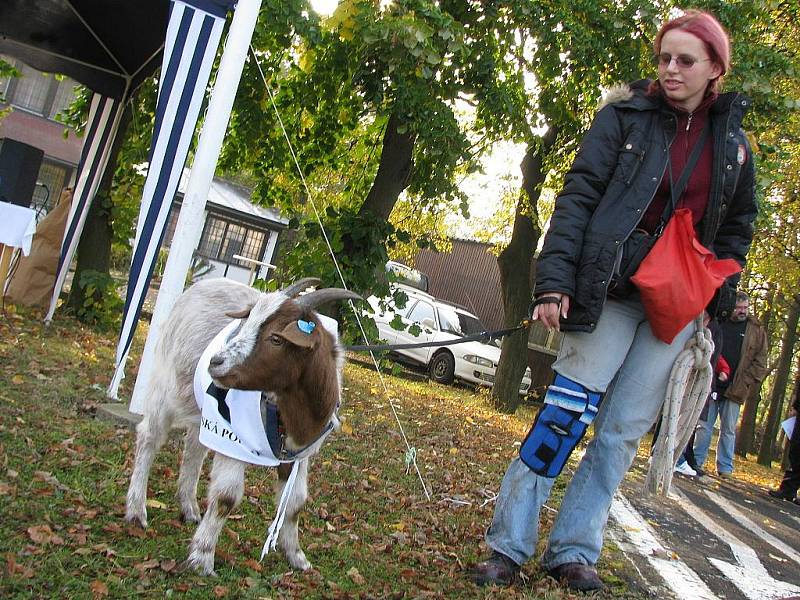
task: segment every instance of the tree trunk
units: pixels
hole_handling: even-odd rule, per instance
[[[761,393],[747,399],[742,409],[742,413],[741,422],[736,437],[736,441],[735,450],[737,455],[746,458],[747,454],[754,451],[756,422],[757,410],[761,400]]]
[[[523,177],[522,188],[516,210],[511,242],[498,256],[504,311],[504,322],[506,327],[512,327],[528,316],[531,299],[531,272],[534,254],[541,232],[538,226],[538,216],[537,205],[542,184],[547,176],[542,167],[544,157],[553,146],[557,131],[551,127],[545,134],[538,146],[529,146],[521,165]],[[500,412],[513,413],[519,405],[519,387],[527,365],[527,352],[528,330],[524,329],[504,338],[492,394],[495,406]]]
[[[359,212],[370,211],[378,218],[387,220],[400,194],[410,183],[413,166],[413,151],[415,140],[415,136],[407,131],[402,133],[398,132],[399,120],[394,112],[390,117],[385,130],[379,166],[372,186]]]
[[[755,440],[756,422],[758,409],[761,399],[760,393],[755,396],[747,399],[743,407],[741,421],[736,438],[736,453],[742,457],[746,457],[748,453],[754,452],[755,448]],[[769,348],[770,330],[773,312],[773,307],[775,300],[775,290],[774,286],[770,286],[767,303],[768,309],[764,314],[761,320],[767,334]]]
[[[770,397],[770,403],[760,449],[758,453],[757,462],[762,465],[770,467],[774,456],[775,437],[778,431],[780,417],[782,413],[783,401],[791,369],[793,353],[797,338],[797,328],[800,317],[800,296],[794,296],[788,313],[786,327],[783,337],[780,358],[776,368],[774,381]]]
[[[111,218],[111,188],[116,170],[119,153],[122,147],[127,129],[132,117],[132,103],[128,102],[121,117],[118,130],[109,155],[109,159],[102,178],[91,204],[77,249],[77,264],[66,305],[76,315],[86,300],[85,289],[80,283],[82,275],[89,270],[109,275],[110,267],[111,246],[113,238],[113,228]],[[95,301],[101,301],[103,297],[96,297]]]

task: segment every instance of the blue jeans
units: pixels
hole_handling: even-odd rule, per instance
[[[559,356],[552,368],[562,375],[580,383],[590,390],[607,393],[594,424],[595,433],[566,491],[542,561],[546,570],[571,561],[591,565],[597,562],[602,547],[603,533],[614,493],[633,461],[640,439],[649,429],[658,415],[664,400],[668,378],[675,359],[695,330],[692,322],[669,345],[654,338],[638,298],[623,301],[607,300],[594,333],[565,333]],[[510,464],[501,485],[492,523],[486,534],[486,542],[493,549],[521,564],[527,561],[535,551],[538,535],[539,511],[549,496],[555,479],[536,475],[517,457]]]
[[[697,430],[694,450],[697,463],[701,467],[705,464],[709,450],[714,427],[718,416],[720,420],[720,432],[717,447],[716,464],[718,473],[733,473],[733,458],[735,447],[736,426],[740,410],[740,405],[730,400],[723,399],[709,402],[708,417],[706,421],[701,421]]]

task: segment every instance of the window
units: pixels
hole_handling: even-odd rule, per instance
[[[45,114],[45,106],[47,102],[50,89],[54,79],[49,75],[45,75],[37,71],[26,65],[19,65],[21,76],[15,80],[16,85],[10,99],[12,104],[19,107],[41,115]]]
[[[408,314],[408,319],[415,323],[422,323],[424,319],[431,319],[435,324],[435,315],[433,306],[427,302],[420,300]]]
[[[68,79],[64,79],[58,83],[58,85],[49,115],[51,119],[55,120],[58,114],[65,110],[75,99],[77,88],[77,84],[73,81]]]
[[[442,331],[461,337],[483,332],[485,329],[477,318],[464,312],[456,311],[453,307],[439,305],[439,314]]]
[[[55,206],[66,183],[70,170],[68,167],[46,160],[42,162],[38,175],[36,186],[34,190],[32,202],[32,208],[45,214],[51,210]]]
[[[18,69],[20,76],[13,78],[0,78],[0,100],[17,107],[50,119],[55,119],[56,115],[61,112],[74,100],[76,89],[78,84],[70,79],[40,72],[18,61],[6,56],[0,56],[4,60]]]
[[[235,254],[255,260],[262,260],[268,235],[267,231],[254,228],[242,223],[238,223],[213,215],[208,215],[198,250],[198,254],[211,259],[218,260],[248,268],[252,266],[250,262],[232,258]]]

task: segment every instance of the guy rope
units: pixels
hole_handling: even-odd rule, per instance
[[[709,330],[704,326],[702,315],[695,320],[696,331],[676,359],[670,375],[664,404],[660,434],[656,444],[645,484],[645,492],[666,497],[669,493],[674,467],[678,458],[688,441],[710,392],[713,374],[710,362],[714,347]]]

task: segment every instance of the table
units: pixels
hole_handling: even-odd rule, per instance
[[[36,227],[36,212],[32,209],[0,201],[0,291],[4,292],[9,267],[14,248],[20,248],[24,255],[28,255],[30,251],[32,240]]]

